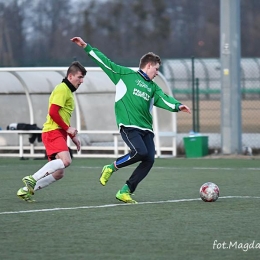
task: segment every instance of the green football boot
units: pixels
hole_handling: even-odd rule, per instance
[[[102,185],[105,186],[112,174],[115,170],[113,169],[112,165],[105,165],[102,170],[101,175],[99,180]]]
[[[125,203],[137,204],[137,201],[133,200],[131,197],[129,192],[121,192],[121,190],[119,190],[116,195],[116,199]]]
[[[21,199],[27,202],[32,202],[36,201],[32,199],[32,196],[28,190],[27,187],[22,187],[24,188],[20,188],[17,192],[17,196]]]
[[[36,180],[31,176],[27,176],[22,179],[22,180],[24,184],[25,184],[28,189],[28,191],[32,196],[34,193],[34,188],[36,184]]]

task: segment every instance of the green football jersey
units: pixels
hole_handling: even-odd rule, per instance
[[[108,76],[116,86],[115,107],[115,113],[117,125],[120,129],[120,126],[131,127],[146,130],[153,131],[152,107],[154,106],[174,112],[178,112],[181,102],[163,92],[161,88],[153,81],[148,79],[141,70],[135,71],[127,67],[121,66],[116,64],[106,57],[102,52],[88,44],[85,48],[85,50],[94,61]]]

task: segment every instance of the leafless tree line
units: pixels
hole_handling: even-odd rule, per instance
[[[67,66],[73,59],[84,60],[84,64],[91,63],[78,48],[68,40],[73,36],[81,36],[94,46],[108,54],[111,59],[128,66],[138,66],[138,60],[145,52],[152,51],[158,54],[163,58],[188,58],[192,56],[203,58],[219,57],[220,1],[215,0],[128,0],[10,0],[0,0],[0,66]],[[260,18],[258,14],[260,10],[260,0],[241,0],[241,56],[246,57],[260,57],[260,51],[258,45],[260,38]]]

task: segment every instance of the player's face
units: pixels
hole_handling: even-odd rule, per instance
[[[148,76],[151,80],[155,78],[158,74],[159,70],[159,65],[160,67],[159,63],[153,64],[154,63],[150,63],[148,66],[147,73]]]
[[[74,74],[69,74],[68,79],[71,83],[76,89],[81,85],[82,82],[83,84],[84,75],[83,77],[82,72],[78,71],[77,73],[73,75]]]

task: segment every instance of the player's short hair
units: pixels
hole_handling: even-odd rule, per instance
[[[83,68],[85,67],[81,65],[80,62],[76,61],[74,61],[69,67],[67,71],[67,78],[69,74],[75,75],[76,73],[80,71],[81,72],[83,76],[85,76],[87,72],[85,68]]]
[[[148,53],[142,56],[140,60],[139,67],[141,69],[142,69],[149,63],[155,64],[159,63],[159,65],[161,65],[161,61],[160,57],[152,52],[148,52]]]

